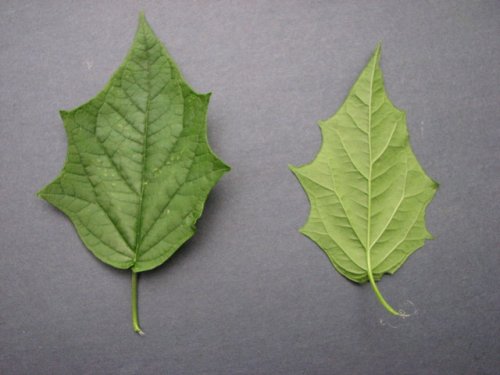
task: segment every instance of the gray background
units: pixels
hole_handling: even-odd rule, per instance
[[[498,374],[500,370],[499,206],[500,188],[500,131],[500,1],[153,1],[2,1],[0,5],[0,153],[1,157],[0,204],[0,374]],[[132,333],[129,313],[130,273],[104,266],[83,247],[67,217],[35,197],[35,192],[58,174],[65,158],[66,140],[58,110],[73,108],[97,94],[123,59],[132,41],[139,9],[144,9],[149,21],[180,66],[190,84],[200,92],[213,91],[209,115],[209,139],[216,152],[233,167],[211,194],[196,234],[167,264],[140,277],[140,317],[146,336],[142,338]],[[307,219],[309,206],[306,196],[286,165],[308,163],[320,148],[320,133],[315,121],[329,117],[341,103],[378,41],[383,41],[382,65],[389,94],[396,105],[406,110],[412,145],[423,167],[442,185],[427,214],[428,226],[437,238],[415,253],[396,275],[383,278],[379,287],[391,303],[413,314],[405,320],[392,317],[382,309],[369,286],[350,283],[334,270],[320,248],[296,231]]]

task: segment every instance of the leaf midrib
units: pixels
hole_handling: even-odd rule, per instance
[[[371,274],[370,256],[371,248],[370,240],[371,234],[371,194],[372,172],[372,151],[371,138],[372,116],[372,109],[373,91],[374,77],[378,59],[380,48],[377,48],[375,54],[373,61],[373,65],[371,73],[370,82],[370,86],[368,106],[368,127],[367,131],[369,154],[369,161],[367,196],[367,235],[366,240],[367,262],[367,268]]]
[[[151,94],[151,90],[150,73],[151,67],[149,59],[149,48],[147,48],[147,38],[144,29],[144,25],[142,25],[143,40],[145,48],[144,52],[146,55],[147,86],[147,92],[146,107],[144,117],[145,124],[144,125],[143,148],[141,178],[139,201],[138,217],[136,227],[136,236],[134,253],[133,266],[136,264],[139,250],[143,216],[143,202],[145,187],[145,174],[147,158],[147,145],[148,139],[149,117]]]

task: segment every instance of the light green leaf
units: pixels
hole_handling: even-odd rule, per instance
[[[317,243],[326,253],[336,269],[347,278],[358,283],[370,282],[380,302],[393,314],[402,315],[390,306],[381,295],[375,282],[386,273],[392,274],[403,264],[407,257],[424,244],[425,239],[432,238],[424,223],[425,210],[437,190],[437,183],[427,176],[418,162],[409,144],[405,113],[393,106],[386,94],[379,62],[381,49],[379,45],[365,68],[350,91],[345,101],[334,116],[320,124],[323,139],[320,151],[312,162],[301,167],[290,167],[307,193],[311,206],[310,215],[301,232]]]
[[[195,232],[195,224],[202,213],[207,196],[220,177],[231,169],[213,153],[208,144],[206,133],[206,115],[210,94],[197,94],[188,86],[174,62],[141,13],[138,29],[129,53],[102,92],[85,104],[73,110],[61,112],[68,139],[67,157],[63,170],[55,180],[37,194],[62,211],[70,218],[83,242],[98,259],[114,267],[133,270],[133,299],[136,298],[136,273],[152,269],[162,264]],[[135,317],[136,331],[140,331]]]

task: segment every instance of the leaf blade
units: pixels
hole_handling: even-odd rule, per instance
[[[71,220],[85,245],[99,259],[116,268],[130,268],[135,272],[142,272],[156,267],[164,262],[188,239],[194,234],[196,222],[201,215],[209,192],[217,182],[231,168],[215,155],[208,144],[206,129],[206,116],[210,95],[197,94],[189,87],[172,59],[141,13],[138,28],[128,55],[102,91],[87,103],[70,111],[61,112],[68,139],[68,150],[65,165],[59,176],[39,192],[39,196],[65,213]]]

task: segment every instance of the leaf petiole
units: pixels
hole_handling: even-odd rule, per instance
[[[392,314],[398,316],[403,316],[405,315],[395,310],[385,299],[380,292],[377,286],[372,274],[370,272],[369,277],[370,283],[374,292],[375,292],[376,296],[380,303]]]
[[[138,313],[137,292],[137,273],[133,271],[132,272],[132,279],[131,294],[132,316],[132,320],[133,328],[135,332],[142,336],[144,335],[144,333],[139,325],[138,318]]]
[[[371,262],[370,251],[369,249],[367,252],[367,271],[370,283],[375,294],[376,294],[377,298],[379,301],[385,308],[388,311],[392,314],[398,316],[406,316],[404,313],[396,311],[385,299],[382,295],[377,286],[374,278],[371,266]]]

